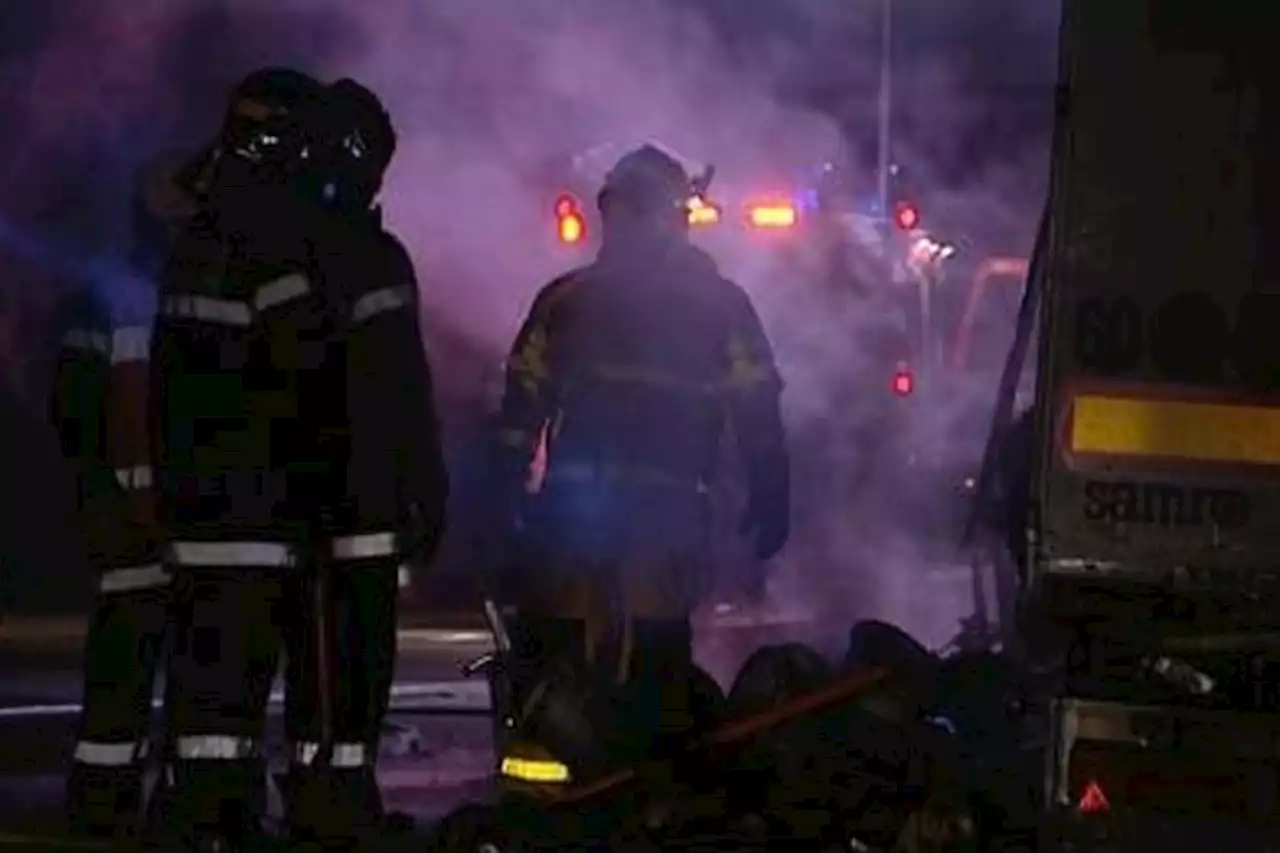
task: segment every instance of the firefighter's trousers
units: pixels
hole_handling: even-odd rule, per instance
[[[332,538],[319,553],[326,555],[327,601],[322,604],[311,579],[296,602],[305,614],[294,629],[286,672],[286,733],[292,765],[283,790],[288,821],[295,836],[318,838],[359,837],[376,826],[384,810],[374,774],[382,726],[390,703],[396,647],[396,605],[400,562],[395,535],[388,531],[372,531]],[[328,721],[322,718],[321,690],[327,690],[331,703]],[[325,742],[331,744],[327,769],[320,754]],[[320,643],[327,636],[328,649]]]
[[[181,615],[166,698],[174,777],[166,819],[175,832],[223,836],[232,842],[260,831],[266,801],[263,739],[268,703],[293,607],[291,596],[297,552],[292,543],[282,540],[206,540],[178,539],[170,544],[170,557],[175,575],[175,605]]]
[[[75,828],[93,835],[115,836],[132,833],[138,827],[142,802],[145,763],[151,750],[150,727],[153,689],[162,654],[170,612],[171,576],[159,562],[144,562],[102,572],[96,607],[87,636],[83,662],[84,676],[83,710],[68,783],[68,811]]]
[[[682,732],[689,727],[687,686],[694,651],[690,615],[706,588],[710,569],[705,495],[656,489],[592,493],[583,487],[555,487],[548,490],[540,547],[541,559],[515,597],[519,615],[514,622],[512,692],[516,705],[550,665],[565,658],[578,661],[623,684],[648,685],[631,704],[639,738]],[[612,510],[600,518],[583,517],[582,507],[603,507]]]
[[[535,672],[558,656],[577,657],[621,681],[644,677],[667,681],[692,661],[690,614],[707,591],[710,558],[707,496],[700,491],[597,483],[560,483],[553,478],[541,501],[535,537],[540,565],[530,566],[513,599],[517,602],[517,657],[530,663],[522,670]]]

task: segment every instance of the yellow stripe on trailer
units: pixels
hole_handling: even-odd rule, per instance
[[[1280,465],[1280,407],[1132,397],[1097,394],[1081,394],[1073,398],[1069,444],[1071,454],[1157,458],[1203,462],[1271,466]]]

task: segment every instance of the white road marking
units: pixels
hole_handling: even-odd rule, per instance
[[[482,680],[460,680],[447,681],[401,682],[392,687],[392,712],[417,711],[487,711],[490,707],[489,686]],[[0,707],[0,720],[77,715],[84,709],[80,703],[62,703],[58,704],[37,704],[6,707]],[[272,711],[280,710],[284,699],[282,691],[274,691],[271,697]],[[152,701],[154,709],[162,707],[162,701],[158,699]]]

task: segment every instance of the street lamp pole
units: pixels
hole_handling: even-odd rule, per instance
[[[878,192],[881,217],[888,234],[888,225],[891,214],[890,191],[890,172],[892,167],[890,147],[891,139],[892,57],[892,0],[881,0],[882,9],[880,59],[880,73],[878,103]]]

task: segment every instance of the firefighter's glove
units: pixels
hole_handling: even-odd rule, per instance
[[[784,507],[772,507],[753,501],[743,518],[739,530],[739,534],[751,538],[755,557],[761,561],[770,560],[780,552],[789,539],[789,514]]]

